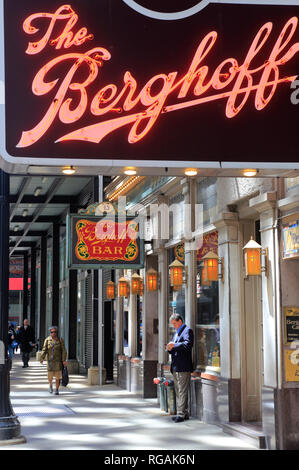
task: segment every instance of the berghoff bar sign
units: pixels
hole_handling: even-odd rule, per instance
[[[6,150],[9,155],[20,158],[38,158],[38,164],[42,164],[42,158],[74,158],[135,160],[195,160],[252,161],[297,161],[297,147],[298,107],[291,101],[292,85],[297,79],[299,43],[298,21],[299,7],[276,5],[210,4],[196,13],[178,21],[153,18],[142,13],[142,7],[150,2],[76,0],[66,5],[56,1],[6,0],[4,6],[6,93]],[[186,7],[198,3],[186,0]],[[170,2],[165,2],[165,8],[169,10]],[[175,5],[182,2],[171,2],[175,11]],[[152,0],[152,7],[160,3]]]
[[[136,269],[144,267],[144,244],[142,227],[140,227],[140,221],[125,213],[121,214],[117,214],[113,205],[107,201],[103,203],[96,203],[90,206],[85,210],[81,210],[81,214],[70,214],[67,218],[68,262],[69,269],[78,269],[121,268],[128,269],[132,268]],[[101,213],[101,215],[95,215]]]

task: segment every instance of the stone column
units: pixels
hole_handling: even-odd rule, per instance
[[[143,398],[155,398],[157,395],[157,386],[153,383],[153,379],[157,374],[158,350],[158,291],[148,292],[145,285],[144,291],[142,308],[143,310],[142,314],[143,336],[142,348],[143,370]],[[145,271],[152,268],[158,271],[158,261],[157,256],[147,256],[145,263]]]
[[[277,196],[275,192],[265,193],[250,200],[250,206],[259,212],[260,216],[261,242],[262,247],[268,249],[268,273],[262,275],[263,319],[263,349],[264,371],[263,404],[263,426],[268,442],[268,447],[272,449],[299,449],[298,414],[294,405],[299,396],[298,389],[289,390],[290,383],[286,384],[284,380],[284,368],[283,364],[284,356],[283,345],[284,337],[283,310],[281,306],[281,292],[284,297],[283,290],[289,282],[285,272],[282,278],[280,271],[280,257]],[[274,405],[274,409],[269,410],[269,402]]]
[[[158,361],[160,367],[167,361],[167,354],[165,351],[165,345],[168,341],[167,333],[168,329],[168,268],[168,264],[167,249],[160,249],[158,253],[158,270],[160,277],[160,288],[158,292],[159,333],[158,334]]]
[[[116,292],[116,297],[114,302],[115,306],[116,313],[116,317],[115,340],[115,351],[116,355],[124,353],[123,352],[123,298],[118,296]],[[123,270],[116,269],[115,272],[115,284],[117,290],[118,281],[123,275]]]
[[[223,258],[224,272],[223,282],[219,281],[219,306],[220,328],[220,346],[221,378],[220,385],[224,390],[224,395],[228,396],[228,408],[221,418],[224,421],[241,421],[241,373],[240,360],[241,356],[240,343],[241,280],[240,263],[239,228],[238,213],[226,212],[218,215],[213,222],[218,231],[218,255]]]
[[[148,292],[145,284],[143,299],[143,316],[142,320],[143,328],[143,334],[142,353],[144,360],[157,361],[158,355],[158,291]],[[158,271],[158,265],[156,256],[147,256],[145,263],[145,272],[152,268]]]
[[[130,293],[129,301],[128,322],[128,335],[129,357],[132,357],[131,358],[136,356],[137,348],[137,299],[135,294]],[[129,281],[131,284],[131,277],[133,273],[133,271],[132,270],[129,277]]]
[[[184,178],[181,183],[183,187],[184,203],[184,241],[185,247],[184,251],[185,255],[185,266],[186,276],[185,305],[185,323],[195,331],[196,287],[196,251],[195,244],[192,240],[192,233],[195,229],[195,212],[196,190],[196,180],[193,178]]]

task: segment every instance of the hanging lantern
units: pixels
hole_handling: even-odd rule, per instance
[[[140,295],[142,279],[141,278],[137,273],[134,273],[131,278],[131,293],[134,294]]]
[[[144,290],[144,282],[143,278],[141,278],[140,287],[140,291],[139,295],[142,296],[143,296]]]
[[[152,268],[150,268],[146,273],[146,279],[147,287],[147,291],[157,291],[158,287],[158,272]]]
[[[114,299],[115,297],[115,285],[113,281],[109,281],[106,286],[106,295],[107,299]]]
[[[244,256],[245,268],[246,276],[252,276],[261,275],[262,270],[261,263],[261,258],[262,246],[260,245],[251,237],[251,239],[243,248],[244,252]]]
[[[170,264],[169,268],[170,272],[170,284],[177,290],[182,286],[183,282],[183,274],[184,266],[180,261],[176,260],[174,262]]]
[[[123,277],[119,279],[118,284],[118,295],[121,297],[128,297],[130,292],[129,284],[128,283],[126,278],[124,277]]]
[[[205,285],[213,281],[218,281],[218,260],[219,260],[218,256],[214,253],[210,251],[202,258],[203,262],[202,279],[202,283]]]

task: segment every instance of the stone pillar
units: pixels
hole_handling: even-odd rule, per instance
[[[224,271],[223,276],[223,282],[219,281],[219,306],[220,328],[220,350],[221,372],[221,387],[227,388],[224,394],[228,396],[228,408],[221,418],[224,421],[241,421],[241,389],[240,360],[241,356],[240,343],[241,279],[240,264],[239,229],[238,213],[226,212],[218,215],[213,222],[218,231],[218,255],[223,258]]]
[[[142,314],[143,336],[142,350],[143,370],[143,398],[155,398],[157,395],[157,387],[153,382],[153,378],[157,376],[158,350],[158,291],[148,292],[145,285],[144,291],[142,308],[143,310]],[[158,271],[158,261],[157,256],[147,256],[145,263],[145,271],[152,268]]]
[[[168,343],[167,330],[168,332],[168,321],[169,317],[168,312],[168,263],[167,250],[163,248],[158,251],[158,270],[160,277],[160,288],[158,292],[158,310],[159,316],[158,351],[158,362],[160,366],[166,362],[167,362],[167,354],[165,351],[165,344]]]
[[[158,291],[148,292],[145,285],[143,299],[143,316],[142,320],[143,328],[143,334],[142,355],[144,360],[153,361],[157,361],[158,357]],[[156,256],[147,256],[145,264],[145,272],[152,268],[158,271],[158,264]]]
[[[276,202],[276,193],[265,193],[250,200],[250,207],[256,209],[260,214],[260,222],[261,242],[262,248],[268,248],[268,275],[262,274],[262,290],[263,322],[263,339],[264,361],[264,385],[270,387],[281,387],[282,372],[281,374],[281,361],[277,362],[277,358],[281,355],[281,348],[277,339],[277,333],[281,331],[282,326],[280,320],[279,267],[278,258],[279,254],[278,243],[278,228],[276,224],[277,215]]]
[[[196,186],[196,179],[192,178],[184,178],[181,183],[183,187],[184,203],[184,236],[185,250],[184,248],[185,258],[186,283],[185,298],[185,323],[195,331],[196,297],[196,245],[192,240],[192,233],[195,229],[195,218]]]
[[[129,299],[128,323],[128,335],[129,357],[132,357],[131,358],[136,356],[137,348],[137,300],[136,295],[131,293]],[[133,273],[133,271],[131,271],[129,279],[130,284],[131,282],[131,277]]]
[[[123,298],[121,297],[116,293],[116,297],[114,302],[115,306],[116,314],[116,318],[115,339],[115,351],[116,355],[122,354],[123,352]],[[123,275],[123,270],[121,270],[117,269],[116,271],[115,269],[115,284],[117,290],[118,281]]]

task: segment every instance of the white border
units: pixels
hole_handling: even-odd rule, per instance
[[[42,158],[40,162],[37,158],[14,157],[6,153],[5,144],[6,129],[5,122],[5,98],[1,92],[0,107],[0,167],[9,174],[34,174],[36,168],[40,175],[44,173],[61,174],[61,166],[72,164],[78,167],[78,171],[82,167],[82,174],[95,174],[95,170],[100,174],[114,175],[122,172],[125,166],[134,166],[145,170],[148,175],[165,174],[165,168],[169,168],[169,175],[183,175],[183,169],[189,167],[200,169],[210,169],[214,170],[229,169],[243,169],[249,166],[261,169],[290,170],[299,170],[299,162],[272,163],[266,162],[251,163],[239,162],[223,162],[217,161],[213,162],[205,161],[183,161],[129,160],[117,160],[111,159],[107,160],[81,159]],[[4,1],[0,0],[0,84],[4,82],[5,74],[4,51]],[[299,6],[299,0],[277,0],[274,4],[272,0],[252,1],[240,0],[216,1],[208,3],[265,4],[274,5],[295,5]],[[204,0],[206,4],[208,0]]]
[[[142,15],[155,19],[161,20],[165,20],[169,21],[178,20],[192,16],[196,14],[202,10],[207,6],[212,3],[231,4],[241,4],[264,5],[299,5],[298,0],[276,0],[275,2],[272,0],[202,0],[196,5],[188,9],[179,12],[167,13],[151,10],[140,5],[139,5],[138,1],[132,0],[121,0],[131,8]]]

